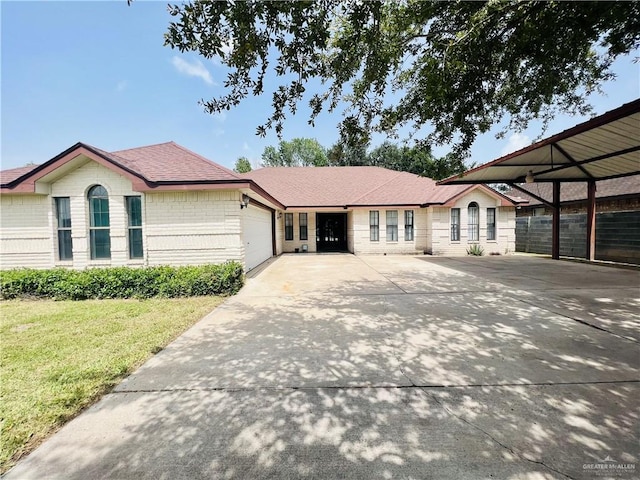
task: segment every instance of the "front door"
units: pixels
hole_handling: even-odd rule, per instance
[[[347,213],[316,213],[317,237],[317,252],[334,252],[347,251]]]

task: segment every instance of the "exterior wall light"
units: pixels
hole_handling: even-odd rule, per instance
[[[241,209],[248,207],[250,201],[250,197],[248,195],[244,194],[243,193],[240,205]]]
[[[525,178],[525,182],[528,184],[534,183],[534,178],[533,171],[531,170],[529,170]]]

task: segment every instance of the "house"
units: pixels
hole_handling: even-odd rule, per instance
[[[41,165],[0,171],[0,267],[5,268],[21,267],[48,268],[56,266],[79,268],[102,266],[218,263],[227,260],[240,260],[248,271],[271,257],[286,252],[318,252],[343,251],[358,254],[410,254],[465,255],[469,245],[480,244],[487,253],[505,253],[515,250],[515,200],[482,185],[437,186],[432,179],[376,167],[333,167],[265,168],[240,175],[176,144],[171,142],[110,153],[80,142]]]
[[[603,180],[596,183],[596,218],[595,259],[610,261],[640,264],[640,175],[629,176]],[[519,185],[523,189],[529,191],[532,195],[514,189],[507,192],[506,196],[518,196],[527,201],[516,212],[516,251],[547,254],[551,252],[551,233],[552,209],[539,200],[550,202],[552,198],[552,183],[533,183]],[[562,183],[560,190],[560,255],[583,258],[586,254],[587,222],[587,182]]]

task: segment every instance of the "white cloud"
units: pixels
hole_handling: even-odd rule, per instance
[[[223,53],[222,57],[216,56],[215,55],[212,59],[213,64],[218,66],[221,65],[221,60],[225,58],[232,52],[234,48],[234,44],[233,39],[229,39],[221,45],[221,49]]]
[[[244,151],[248,152],[252,150],[249,146],[247,142],[244,142],[242,147],[243,151]]]
[[[199,59],[191,63],[179,57],[175,56],[172,59],[172,63],[179,72],[189,76],[199,77],[209,85],[217,85],[214,81],[210,73]]]
[[[124,80],[122,80],[117,83],[116,90],[117,92],[121,92],[125,90],[127,86],[127,82]]]
[[[515,133],[509,137],[507,144],[503,147],[501,152],[501,156],[504,156],[508,154],[519,150],[532,144],[531,139],[526,135],[519,133]]]
[[[220,128],[217,128],[213,130],[213,133],[215,137],[219,137],[225,134],[225,130]]]

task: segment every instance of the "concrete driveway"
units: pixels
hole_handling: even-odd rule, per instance
[[[55,478],[66,479],[242,479],[285,478],[348,479],[407,478],[462,479],[639,478],[640,335],[640,274],[636,271],[521,256],[470,258],[400,257],[302,254],[281,256],[248,281],[245,288],[143,366],[97,404],[75,419],[6,475],[6,480]]]

